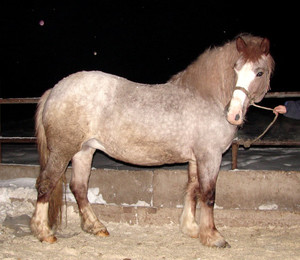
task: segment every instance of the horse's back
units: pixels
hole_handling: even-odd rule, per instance
[[[111,92],[115,90],[116,86],[120,84],[120,82],[126,82],[127,80],[123,78],[110,74],[105,73],[100,71],[82,71],[70,75],[66,77],[57,83],[54,87],[51,92],[50,99],[54,99],[61,102],[61,100],[65,99],[74,98],[78,101],[78,99],[86,99],[91,97],[96,98],[103,98]]]
[[[117,86],[127,81],[126,79],[98,71],[82,71],[69,75],[57,83],[53,88],[45,104],[44,113],[44,122],[56,120],[57,123],[59,120],[66,121],[74,120],[74,122],[79,121],[85,117],[87,120],[92,119],[91,116],[100,113],[99,109],[100,105],[102,107],[111,102],[114,98]]]
[[[101,109],[114,99],[115,92],[117,85],[120,85],[120,81],[126,81],[128,80],[98,71],[91,71],[89,72],[83,71],[69,75],[57,83],[52,89],[44,105],[43,112],[43,123],[50,141],[57,141],[52,145],[57,145],[59,138],[55,138],[58,136],[64,139],[63,142],[70,142],[74,145],[79,145],[93,129],[98,128],[98,122],[102,112]]]

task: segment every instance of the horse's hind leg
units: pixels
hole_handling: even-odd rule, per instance
[[[91,233],[98,236],[108,236],[109,234],[106,228],[98,219],[92,209],[87,197],[88,185],[91,167],[92,158],[95,151],[95,149],[91,148],[85,146],[82,150],[75,154],[72,160],[72,177],[70,185],[70,188],[74,195],[76,199],[79,209],[81,217],[81,226],[84,231]]]
[[[62,157],[54,153],[50,153],[45,169],[41,171],[36,183],[37,190],[38,194],[37,202],[35,211],[31,220],[31,230],[37,237],[40,241],[44,241],[52,243],[56,241],[56,238],[52,229],[53,225],[56,224],[56,219],[58,215],[60,203],[62,199],[62,187],[59,187],[58,184],[62,177],[68,164],[69,160]],[[53,204],[49,205],[50,200],[54,202]]]
[[[195,216],[197,200],[197,195],[199,192],[199,185],[197,173],[197,168],[196,161],[190,161],[189,163],[188,178],[188,184],[186,194],[185,196],[184,207],[180,220],[180,226],[183,233],[193,238],[197,238],[199,235],[199,227],[195,220]]]

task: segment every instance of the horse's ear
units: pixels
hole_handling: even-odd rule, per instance
[[[266,38],[264,38],[261,43],[260,47],[262,52],[266,55],[270,54],[269,53],[270,45],[270,41]]]
[[[246,50],[247,45],[244,40],[240,37],[239,36],[236,40],[236,47],[239,53],[240,52],[244,52],[245,48]]]

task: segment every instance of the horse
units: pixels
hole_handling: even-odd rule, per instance
[[[41,241],[53,243],[57,240],[55,233],[61,211],[64,173],[70,161],[72,162],[72,173],[70,183],[70,188],[76,198],[81,218],[81,226],[83,230],[100,237],[109,236],[109,232],[96,216],[87,198],[88,183],[93,155],[96,149],[100,150],[112,157],[131,164],[149,166],[188,162],[188,182],[184,200],[184,206],[180,219],[180,226],[183,233],[193,238],[198,238],[203,245],[214,247],[230,247],[216,227],[213,214],[215,201],[216,183],[223,153],[229,148],[238,129],[244,122],[247,109],[250,105],[261,101],[269,89],[270,77],[274,68],[274,61],[269,51],[271,42],[266,38],[243,34],[221,46],[209,48],[184,70],[171,77],[165,84],[148,85],[133,82],[124,78],[98,71],[83,71],[72,74],[58,82],[53,88],[46,91],[40,99],[36,114],[36,132],[40,162],[40,173],[36,181],[37,199],[35,210],[30,223],[33,234]],[[196,222],[195,215],[197,202],[200,204],[200,217]]]

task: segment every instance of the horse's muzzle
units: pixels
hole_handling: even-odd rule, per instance
[[[232,108],[227,111],[226,112],[226,118],[229,123],[233,125],[239,126],[239,125],[243,124],[244,119],[243,116],[243,112],[242,108],[234,107],[230,107]]]
[[[239,125],[243,124],[243,118],[242,113],[229,114],[228,112],[227,116],[227,120],[230,124],[239,126]]]
[[[239,125],[243,124],[244,119],[243,106],[242,102],[237,98],[233,98],[230,103],[226,106],[226,118],[229,123],[233,125],[239,126]]]

